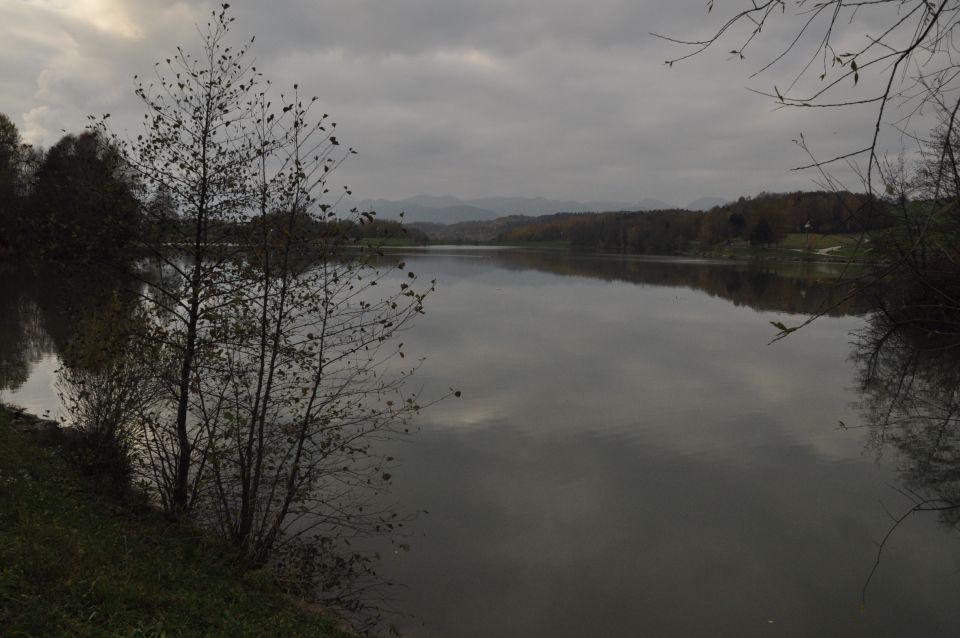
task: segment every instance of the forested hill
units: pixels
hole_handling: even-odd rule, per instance
[[[860,194],[821,192],[795,192],[778,194],[762,194],[752,198],[743,197],[735,202],[706,211],[676,210],[600,213],[596,214],[563,214],[533,219],[525,224],[506,229],[496,236],[496,240],[507,242],[534,241],[568,241],[572,247],[649,254],[675,254],[701,250],[737,239],[742,239],[759,246],[776,245],[788,233],[807,232],[825,234],[862,232],[890,226],[891,221],[882,202]]]

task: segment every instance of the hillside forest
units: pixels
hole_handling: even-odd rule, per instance
[[[685,210],[561,214],[534,219],[500,233],[496,238],[502,242],[562,241],[577,249],[596,249],[630,253],[667,255],[692,253],[707,254],[716,248],[740,239],[755,247],[777,246],[789,234],[826,235],[860,233],[891,227],[895,222],[884,204],[865,195],[846,192],[795,192],[781,194],[763,193],[755,197],[741,197],[736,201],[704,212]]]

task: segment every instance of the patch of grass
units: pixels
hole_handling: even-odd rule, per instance
[[[860,234],[828,234],[810,233],[809,235],[804,233],[792,233],[787,235],[780,244],[780,248],[818,250],[830,248],[838,246],[855,246],[860,238]]]
[[[753,246],[741,239],[736,239],[728,245],[720,244],[715,247],[717,256],[723,257],[747,259],[758,258],[791,261],[803,260],[808,261],[863,261],[869,259],[868,249],[869,243],[868,238],[862,242],[859,234],[851,234],[811,235],[809,249],[805,248],[806,236],[802,234],[789,234],[779,245],[766,247]],[[815,252],[822,249],[838,247],[825,254]]]
[[[63,460],[56,448],[42,447],[12,430],[10,415],[0,405],[0,633],[7,638],[26,636],[314,636],[324,638],[348,638],[331,620],[299,609],[293,602],[257,579],[244,578],[228,554],[205,542],[196,532],[170,523],[148,508],[120,502],[98,493],[90,482]]]

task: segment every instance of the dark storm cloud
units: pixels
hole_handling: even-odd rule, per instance
[[[682,204],[704,195],[732,197],[761,191],[812,187],[811,176],[788,171],[807,158],[790,140],[806,131],[824,155],[856,148],[870,129],[862,114],[834,114],[825,128],[822,113],[775,110],[772,101],[743,90],[748,76],[786,40],[787,31],[774,28],[747,61],[731,60],[726,47],[670,70],[662,62],[680,50],[648,35],[650,31],[699,36],[717,22],[700,6],[664,1],[599,0],[590,4],[565,0],[454,2],[447,0],[346,1],[235,2],[237,38],[255,34],[258,66],[281,87],[296,82],[321,97],[323,108],[338,120],[342,140],[361,151],[338,176],[361,196],[397,198],[423,192],[464,196],[517,195],[636,201],[648,196]],[[9,113],[31,141],[50,145],[63,130],[79,130],[87,113],[111,112],[120,126],[133,127],[141,110],[132,95],[132,74],[146,72],[178,44],[195,44],[194,23],[205,20],[210,4],[197,2],[149,3],[116,0],[34,0],[6,3],[0,12],[7,36],[0,45],[8,70],[0,81],[0,111]],[[769,89],[778,76],[773,74],[750,85]],[[779,73],[795,71],[785,64]]]

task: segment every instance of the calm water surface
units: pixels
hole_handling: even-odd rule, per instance
[[[912,504],[902,493],[904,464],[895,451],[868,447],[850,342],[864,322],[855,305],[840,306],[790,338],[770,345],[774,320],[795,326],[810,312],[839,303],[847,290],[831,283],[830,269],[797,266],[765,271],[734,265],[510,251],[433,249],[402,255],[420,277],[439,281],[424,317],[402,338],[409,352],[428,357],[414,379],[428,397],[456,386],[464,395],[423,412],[414,436],[391,444],[400,459],[392,496],[405,511],[428,510],[410,525],[410,552],[387,553],[380,568],[385,575],[407,585],[396,593],[396,606],[413,615],[398,622],[409,636],[960,636],[960,536],[931,513],[911,517],[894,533],[860,611],[861,590],[892,519]],[[56,277],[29,279],[1,273],[4,313],[0,320],[0,383],[8,388],[2,396],[35,409],[58,411],[50,380],[64,337],[57,328],[56,287],[71,287]]]

